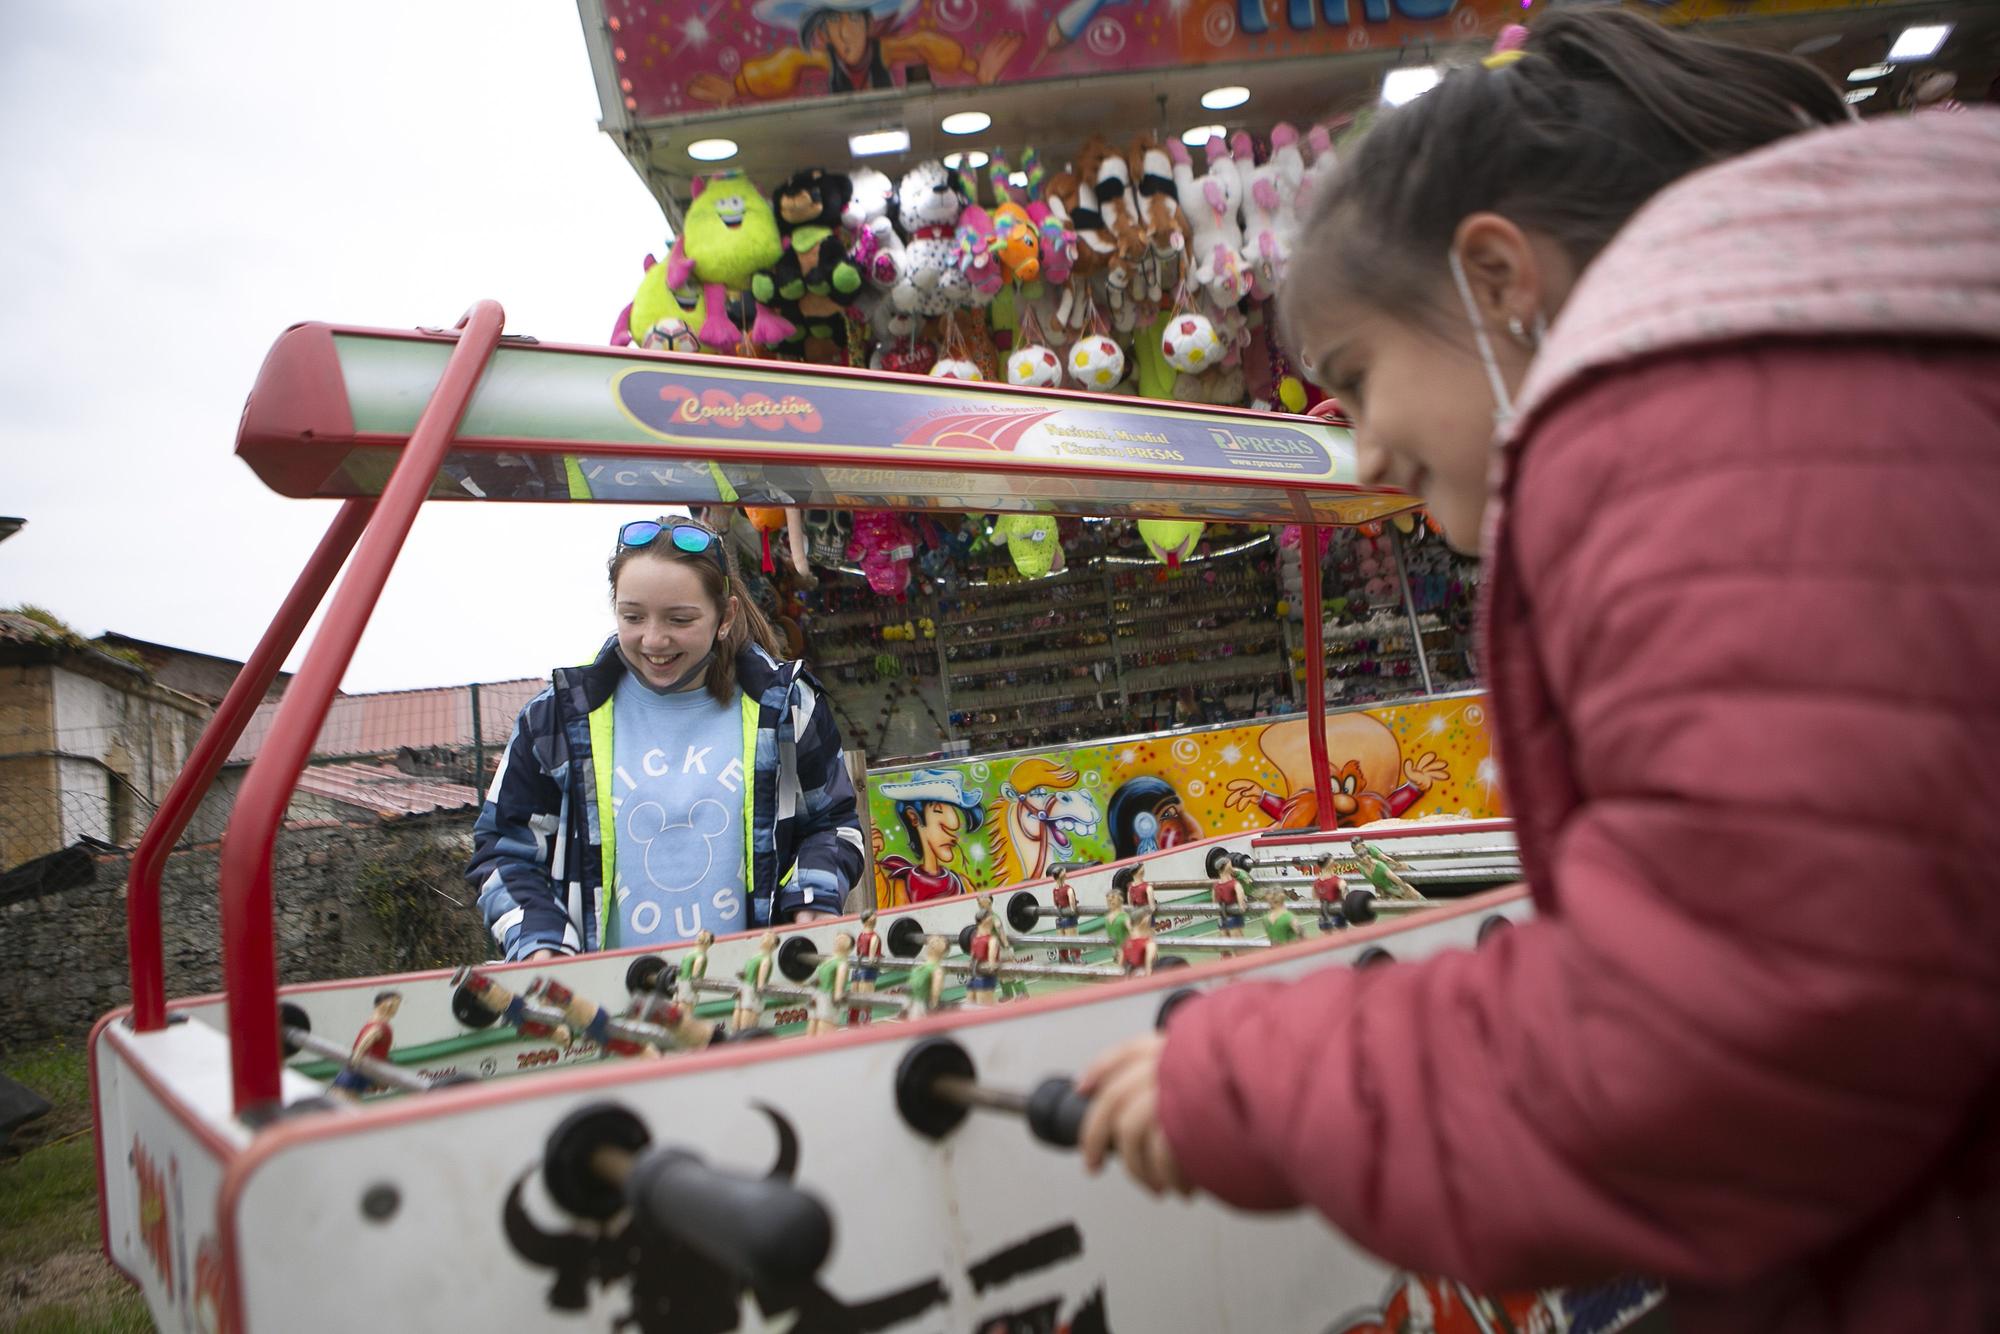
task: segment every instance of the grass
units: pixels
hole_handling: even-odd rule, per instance
[[[82,1044],[60,1043],[0,1056],[0,1072],[48,1098],[53,1105],[50,1114],[15,1131],[0,1167],[0,1328],[30,1334],[124,1334],[154,1329],[143,1299],[102,1256],[98,1231],[94,1137],[91,1132],[87,1055]]]

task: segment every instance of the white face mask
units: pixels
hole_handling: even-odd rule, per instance
[[[1513,400],[1500,370],[1459,254],[1454,247],[1448,251],[1448,263],[1472,328],[1477,349],[1495,400],[1494,431],[1496,440],[1505,437],[1514,417]],[[1533,352],[1539,350],[1547,331],[1546,321],[1538,309],[1533,316],[1531,326],[1523,327],[1518,319],[1511,324],[1510,331]]]

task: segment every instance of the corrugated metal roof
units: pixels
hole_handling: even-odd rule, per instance
[[[312,752],[315,757],[384,755],[405,747],[471,747],[474,743],[470,685],[422,689],[336,696]],[[505,746],[520,708],[547,684],[541,677],[480,684],[480,729],[488,748]],[[261,704],[230,752],[229,763],[242,763],[253,759],[267,737],[282,700],[269,700]]]
[[[350,763],[306,767],[298,780],[297,792],[371,812],[385,818],[476,807],[482,797],[478,789],[465,785],[414,777],[384,766]]]

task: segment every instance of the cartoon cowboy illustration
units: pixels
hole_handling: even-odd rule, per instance
[[[699,73],[689,80],[688,94],[699,101],[725,106],[739,97],[761,99],[790,97],[808,70],[826,74],[829,94],[896,87],[891,71],[913,63],[925,64],[934,82],[947,84],[962,75],[981,85],[994,83],[1023,42],[1020,33],[1003,32],[972,56],[958,41],[929,27],[897,32],[918,10],[917,0],[757,0],[751,14],[766,26],[796,31],[800,46],[781,48],[743,62],[733,81],[712,73]]]
[[[969,887],[949,865],[956,857],[961,836],[978,830],[982,823],[982,792],[966,792],[956,771],[923,769],[877,787],[876,791],[893,802],[897,822],[903,827],[918,858],[916,863],[899,856],[883,857],[884,839],[879,828],[872,833],[871,842],[876,859],[877,905],[887,907],[964,894]]]

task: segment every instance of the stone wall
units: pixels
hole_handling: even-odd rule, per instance
[[[481,961],[492,951],[469,886],[457,875],[469,851],[469,816],[457,811],[444,816],[362,826],[287,829],[280,836],[273,869],[279,983],[370,976]],[[8,1002],[0,1007],[0,1051],[57,1037],[81,1039],[99,1015],[130,1000],[124,904],[129,861],[117,856],[100,858],[94,883],[0,907],[0,976],[8,980]],[[168,860],[162,886],[166,987],[169,998],[221,990],[218,884],[219,846],[208,844],[179,851]]]

